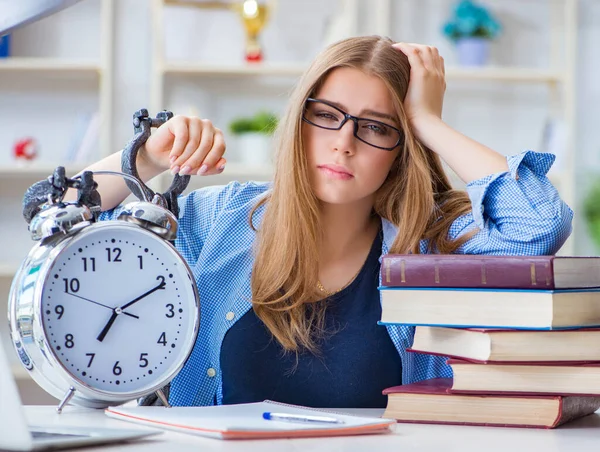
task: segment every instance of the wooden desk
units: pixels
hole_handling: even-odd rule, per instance
[[[506,452],[531,451],[535,452],[578,451],[597,450],[600,443],[600,412],[553,430],[413,424],[396,424],[392,434],[322,438],[226,441],[166,431],[162,434],[144,440],[102,448],[86,448],[85,451],[105,450],[116,450],[148,452],[157,451],[166,452],[174,450],[181,451],[244,451],[255,452],[348,451],[374,452],[379,451],[399,452],[418,451],[447,452]],[[108,418],[103,412],[68,406],[61,415],[56,414],[52,406],[26,406],[25,411],[30,424],[112,427],[117,428],[146,428],[135,424]],[[382,410],[348,410],[357,414],[379,416]]]

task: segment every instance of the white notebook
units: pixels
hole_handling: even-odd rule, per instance
[[[221,439],[252,439],[335,436],[381,433],[388,433],[395,420],[350,415],[341,413],[267,401],[255,403],[199,407],[176,407],[168,408],[156,406],[120,407],[111,407],[104,410],[108,416],[126,421],[203,436]],[[330,422],[269,420],[263,419],[263,413],[274,413],[291,416],[326,417]]]

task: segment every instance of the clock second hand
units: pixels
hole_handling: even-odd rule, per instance
[[[111,307],[92,300],[75,294],[74,293],[66,292],[68,294],[81,299],[92,303],[103,307],[114,311],[114,308]],[[121,312],[126,315],[134,318],[139,319],[139,316],[136,315],[131,313],[125,312]]]
[[[114,308],[112,314],[107,323],[103,329],[100,333],[97,338],[98,341],[102,342],[110,329],[116,320],[119,314],[123,313],[127,314],[123,310],[144,298],[154,292],[165,287],[165,282],[163,281],[155,287],[149,290],[143,294],[137,297],[133,300],[120,307]]]

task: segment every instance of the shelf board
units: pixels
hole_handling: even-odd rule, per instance
[[[76,59],[54,58],[20,57],[10,57],[0,59],[0,72],[10,71],[15,72],[28,72],[41,71],[46,72],[50,71],[57,72],[69,72],[92,73],[99,74],[101,71],[101,65],[93,61]]]
[[[446,70],[446,78],[449,80],[477,80],[492,81],[515,82],[560,83],[563,79],[563,73],[556,71],[531,68],[509,67],[483,67],[479,68],[457,67],[448,67]]]
[[[228,76],[275,76],[298,77],[302,74],[307,67],[307,64],[299,63],[265,63],[227,64],[201,63],[182,61],[177,62],[170,62],[164,65],[163,72],[166,74],[176,74],[183,75],[188,74],[202,76],[217,76],[221,77]]]
[[[57,166],[65,166],[68,177],[74,175],[91,164],[87,163],[80,163],[54,164],[50,163],[34,162],[35,163],[23,164],[0,164],[0,178],[21,177],[35,177],[44,178],[52,174],[54,170]]]
[[[188,74],[202,76],[218,76],[223,77],[228,76],[232,77],[241,76],[288,76],[299,77],[309,65],[302,63],[267,63],[225,64],[202,63],[183,61],[165,63],[163,70],[164,74]],[[449,80],[480,80],[514,82],[526,82],[557,83],[563,81],[563,74],[557,71],[533,68],[511,67],[448,67],[445,74]]]

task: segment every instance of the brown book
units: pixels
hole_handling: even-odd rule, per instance
[[[570,395],[589,396],[600,396],[600,363],[574,364],[546,363],[506,363],[480,364],[451,358],[447,363],[452,367],[453,375],[452,393],[484,394],[513,393]]]
[[[382,311],[381,323],[388,324],[423,325],[468,328],[536,329],[541,330],[592,327],[600,327],[600,289],[560,290],[476,289],[454,288],[406,288],[380,287]]]
[[[580,362],[578,363],[600,361],[600,329],[575,329],[551,331],[514,330],[500,329],[464,329],[422,326],[417,326],[415,332],[413,344],[409,351],[457,358],[480,363],[511,362]]]
[[[417,383],[389,388],[382,392],[388,395],[387,408],[382,417],[397,420],[401,422],[521,427],[554,428],[567,422],[593,413],[600,408],[600,397],[520,395],[468,395],[450,394],[449,390],[452,384],[452,379],[439,378],[421,381]]]
[[[556,289],[600,287],[600,257],[564,256],[515,256],[440,254],[389,254],[383,256],[381,268],[383,286],[396,287],[464,287],[539,289]]]

